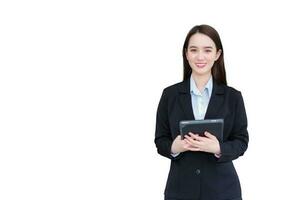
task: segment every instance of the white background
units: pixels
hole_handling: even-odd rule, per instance
[[[158,155],[154,143],[154,135],[156,111],[159,99],[163,88],[182,80],[182,59],[181,52],[184,39],[187,33],[194,25],[208,24],[214,27],[220,34],[223,44],[228,83],[242,92],[248,116],[250,141],[248,150],[245,155],[234,162],[239,175],[245,200],[276,199],[299,199],[299,117],[299,49],[300,45],[299,8],[294,1],[250,1],[246,2],[238,1],[113,1],[14,1],[0,2],[0,200],[21,199],[63,199],[143,199],[156,200],[163,199],[163,193],[169,168],[169,160]]]

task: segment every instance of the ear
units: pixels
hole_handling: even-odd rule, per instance
[[[222,51],[223,50],[219,49],[216,55],[215,61],[217,61],[222,53]]]

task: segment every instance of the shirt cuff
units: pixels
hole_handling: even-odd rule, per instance
[[[174,153],[176,154],[172,153],[171,154],[172,157],[176,157],[181,153]]]
[[[220,158],[221,157],[221,153],[219,154],[215,154],[214,153],[215,157]]]

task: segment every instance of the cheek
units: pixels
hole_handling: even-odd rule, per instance
[[[211,62],[215,62],[215,56],[211,55],[207,57],[207,61],[208,60]]]
[[[193,60],[193,57],[195,57],[191,54],[188,53],[187,52],[186,57],[188,61]]]

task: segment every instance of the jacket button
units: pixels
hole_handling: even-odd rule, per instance
[[[199,170],[201,169],[196,169],[195,173],[198,175],[199,175],[201,171]]]

